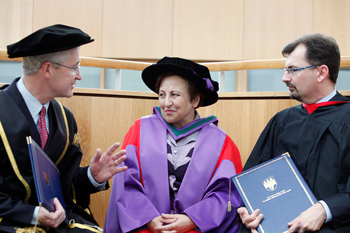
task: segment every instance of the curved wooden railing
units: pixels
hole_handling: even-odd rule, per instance
[[[220,71],[219,77],[220,89],[225,91],[225,75],[224,71],[228,71],[233,70],[240,71],[256,69],[280,69],[285,67],[285,59],[269,59],[267,60],[253,60],[241,61],[219,62],[211,62],[199,63],[208,67],[210,71]],[[140,62],[123,60],[109,59],[99,58],[85,57],[81,57],[81,65],[86,66],[103,68],[101,72],[101,89],[104,89],[104,68],[109,68],[119,70],[125,69],[141,71],[148,66],[152,64],[148,62]],[[237,78],[237,92],[247,92],[247,73],[238,73]],[[350,56],[341,56],[341,68],[350,68]],[[20,61],[22,58],[8,59],[6,50],[0,49],[0,60],[15,61]],[[121,77],[120,72],[116,72],[116,83],[121,83]],[[120,85],[117,84],[115,90],[120,90]]]
[[[137,70],[142,70],[148,66],[152,64],[150,63],[141,62],[127,61],[121,60],[107,59],[99,58],[85,57],[81,57],[81,64],[82,66],[86,66],[104,68],[124,69]],[[21,61],[21,58],[16,58],[12,59],[8,58],[7,51],[2,49],[0,49],[0,60],[17,61]]]
[[[266,60],[253,60],[243,61],[221,62],[212,62],[200,63],[208,67],[210,71],[224,71],[233,70],[266,69],[276,69],[285,67],[285,59],[270,59]],[[153,63],[146,62],[137,62],[133,61],[119,60],[99,58],[85,57],[81,57],[81,65],[84,66],[96,67],[105,68],[124,69],[137,70],[142,70]],[[341,56],[341,68],[350,68],[350,56]],[[9,60],[20,61],[21,58],[10,59],[8,58],[6,50],[0,49],[0,60]]]

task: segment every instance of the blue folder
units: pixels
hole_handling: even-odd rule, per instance
[[[260,213],[264,214],[264,217],[257,229],[260,233],[281,233],[287,231],[289,228],[287,224],[310,207],[317,203],[317,200],[296,167],[288,152],[277,157],[234,176],[231,178],[243,201],[250,214],[256,209],[260,209]]]
[[[56,196],[66,212],[65,205],[61,185],[59,171],[56,166],[52,161],[30,136],[28,136],[27,140],[34,179],[38,201],[41,205],[45,207],[48,211],[53,212],[55,211],[55,207],[53,201]],[[64,222],[68,224],[67,212]]]

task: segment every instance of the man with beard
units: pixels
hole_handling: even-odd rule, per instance
[[[282,53],[286,58],[286,64],[285,73],[282,80],[290,90],[290,97],[303,103],[300,105],[286,109],[278,113],[271,119],[259,138],[244,168],[246,170],[280,155],[286,152],[290,154],[297,167],[318,200],[318,203],[306,210],[288,224],[289,228],[288,232],[297,232],[301,233],[313,231],[324,232],[350,232],[350,181],[349,177],[350,171],[350,100],[336,91],[335,86],[340,66],[340,54],[338,46],[334,39],[326,35],[313,33],[304,35],[288,44],[283,48]],[[263,214],[256,210],[250,215],[245,207],[238,209],[242,222],[239,232],[257,232],[256,228],[263,218]]]

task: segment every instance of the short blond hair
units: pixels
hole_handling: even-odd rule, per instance
[[[37,73],[41,67],[43,63],[48,62],[62,63],[64,61],[68,58],[70,54],[69,50],[66,50],[62,51],[50,53],[34,56],[23,57],[22,62],[22,70],[24,75],[33,75]],[[58,68],[58,64],[52,64],[56,69]]]

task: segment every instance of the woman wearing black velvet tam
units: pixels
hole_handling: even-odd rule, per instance
[[[228,135],[217,126],[218,120],[214,115],[202,119],[196,111],[197,107],[213,105],[218,99],[218,83],[211,79],[208,68],[189,60],[178,58],[165,57],[155,64],[148,67],[142,72],[142,79],[148,87],[159,95],[159,107],[153,107],[153,115],[144,117],[136,121],[125,137],[122,148],[127,150],[128,159],[124,163],[129,168],[126,172],[118,174],[114,177],[110,203],[105,224],[105,229],[108,233],[119,232],[236,232],[238,225],[238,218],[236,209],[241,206],[241,200],[237,192],[231,183],[230,177],[242,171],[241,161],[238,149]]]
[[[39,30],[35,32],[18,42],[8,46],[8,54],[10,58],[22,57],[23,76],[16,79],[8,86],[4,86],[0,93],[0,218],[0,232],[102,232],[89,210],[90,194],[109,188],[107,181],[116,173],[124,171],[126,167],[115,167],[125,160],[125,150],[112,155],[120,143],[113,144],[104,154],[98,149],[89,166],[85,167],[79,167],[83,155],[80,146],[80,139],[73,114],[56,100],[55,97],[72,97],[74,84],[82,78],[79,69],[80,61],[79,46],[92,42],[90,36],[79,29],[63,25],[54,25]],[[26,136],[31,136],[41,147],[57,166],[59,170],[66,211],[56,197],[53,201],[55,212],[50,212],[45,208],[39,206],[36,194],[28,147],[26,140]],[[69,221],[68,225],[63,222],[66,216]]]

